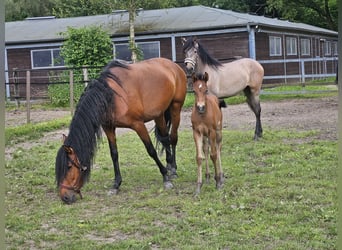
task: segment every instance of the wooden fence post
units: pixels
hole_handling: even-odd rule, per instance
[[[73,116],[74,112],[74,90],[73,92],[74,88],[73,86],[74,81],[73,76],[73,70],[70,70],[69,74],[70,90],[70,104],[71,116]]]
[[[84,65],[83,68],[83,79],[85,87],[87,87],[89,81],[88,70]]]
[[[30,72],[28,69],[26,72],[26,97],[27,113],[27,124],[31,123],[30,122],[30,93]]]

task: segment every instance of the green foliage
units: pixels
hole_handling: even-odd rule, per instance
[[[70,27],[64,35],[66,39],[61,48],[61,55],[63,58],[66,66],[78,68],[74,70],[74,99],[77,103],[84,89],[84,84],[83,73],[80,67],[87,67],[89,79],[96,78],[104,65],[106,65],[113,57],[112,50],[113,52],[113,45],[109,35],[100,27],[94,26],[87,27],[76,29]],[[48,94],[54,106],[66,106],[70,103],[69,84],[51,84],[48,88]],[[65,72],[55,81],[69,82],[69,72]]]
[[[66,107],[70,106],[70,88],[69,84],[49,84],[48,87],[48,95],[50,99],[51,103],[52,106],[57,107]],[[74,84],[74,90],[73,88],[74,97],[74,101],[77,102],[82,94],[84,90],[85,87],[83,83],[78,83],[80,84]]]
[[[13,21],[22,20],[28,17],[32,17],[47,16],[52,15],[52,9],[55,3],[55,0],[37,0],[33,1],[21,0],[5,0],[5,20],[6,22]]]
[[[33,1],[27,4],[27,0],[6,0],[6,21],[22,20],[24,18],[30,16],[44,16],[53,14],[58,17],[69,17],[108,14],[115,10],[129,9],[131,5],[136,9],[142,8],[146,10],[178,7],[200,5],[225,9],[246,13],[253,13],[260,15],[268,16],[292,20],[330,29],[337,31],[337,23],[338,11],[337,0],[262,0],[258,1],[242,0],[154,0],[147,1],[137,0],[124,1],[118,0],[39,0]]]
[[[77,29],[69,27],[66,33],[64,33],[66,40],[63,44],[61,50],[61,55],[63,58],[66,65],[71,67],[94,66],[103,66],[108,63],[109,60],[113,58],[113,45],[109,35],[100,27],[94,26],[90,26],[86,27]]]

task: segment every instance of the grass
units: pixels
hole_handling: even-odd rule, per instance
[[[329,96],[335,96],[338,88],[334,85],[316,85],[320,83],[314,82],[309,82],[304,87],[297,85],[286,85],[288,86],[283,85],[271,88],[264,88],[261,94],[261,102],[266,101],[277,101],[281,100],[301,98],[301,99],[306,98],[317,98]],[[238,104],[245,103],[246,97],[241,92],[240,94],[232,97],[226,98],[225,101],[228,105],[233,105]],[[186,108],[192,107],[194,100],[194,96],[191,92],[187,94],[184,106]]]
[[[6,212],[6,239],[7,249],[321,249],[336,249],[336,237],[337,193],[336,189],[337,155],[337,142],[315,140],[316,131],[301,132],[266,129],[264,138],[257,142],[252,141],[253,132],[224,131],[223,137],[222,164],[227,178],[223,190],[216,191],[214,181],[204,185],[200,197],[194,197],[196,182],[195,150],[191,131],[180,131],[177,154],[179,178],[174,181],[175,189],[165,191],[162,187],[162,179],[158,170],[154,163],[148,156],[140,140],[135,133],[129,133],[118,137],[118,144],[123,181],[119,195],[113,196],[108,194],[113,178],[113,171],[107,144],[101,141],[90,181],[82,190],[84,198],[70,206],[62,204],[57,195],[54,180],[54,159],[60,143],[52,141],[32,148],[28,150],[20,148],[15,152],[11,161],[6,162],[5,177],[7,181],[5,206]]]
[[[22,142],[29,140],[34,140],[39,138],[42,137],[45,132],[48,132],[63,128],[69,126],[71,119],[70,117],[63,117],[65,118],[61,118],[50,121],[33,124],[32,123],[19,126],[11,127],[6,127],[5,130],[5,145],[8,146],[11,144],[14,144]]]
[[[194,197],[196,178],[195,148],[191,131],[180,131],[177,155],[179,178],[174,181],[175,188],[167,191],[163,189],[161,176],[153,161],[149,158],[140,140],[133,132],[118,137],[118,143],[123,183],[119,195],[113,196],[108,193],[113,181],[113,170],[108,148],[106,142],[101,142],[92,171],[91,179],[82,190],[84,198],[70,206],[62,204],[58,197],[54,177],[54,162],[60,141],[49,141],[29,149],[18,147],[5,166],[6,191],[5,198],[5,217],[6,221],[5,234],[7,249],[235,249],[336,249],[337,199],[337,141],[315,140],[316,131],[300,132],[264,128],[266,132],[263,139],[257,142],[252,141],[253,132],[224,131],[223,135],[222,164],[227,178],[223,189],[217,191],[213,179],[210,184],[204,184],[200,197]],[[6,143],[8,147],[18,142],[38,139],[42,134],[68,125],[71,118],[63,118],[56,121],[6,128]],[[262,95],[262,101],[283,99],[282,95]],[[227,99],[229,104],[245,102],[243,95]],[[189,94],[184,108],[192,106],[193,96]],[[307,98],[310,94],[300,94],[289,98]],[[326,96],[330,93],[320,93],[312,97]]]

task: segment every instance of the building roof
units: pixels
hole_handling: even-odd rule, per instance
[[[187,32],[202,30],[230,28],[247,26],[248,25],[257,25],[264,27],[283,29],[332,36],[337,36],[337,32],[302,23],[298,23],[260,16],[235,12],[233,11],[207,7],[201,6],[184,7],[154,10],[140,10],[135,21],[135,31],[137,35],[142,34],[155,34],[164,33]],[[110,14],[104,15],[89,16],[66,18],[43,17],[37,18],[28,18],[22,21],[6,22],[5,27],[5,40],[6,44],[13,44],[39,42],[45,42],[62,41],[63,37],[61,33],[67,31],[67,27],[79,28],[91,25],[101,26],[108,31],[111,36],[121,36],[129,34],[128,19],[128,15],[127,11],[115,11]]]

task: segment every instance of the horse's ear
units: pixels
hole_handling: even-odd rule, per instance
[[[196,49],[200,48],[199,47],[199,45],[196,38],[193,40],[193,44]]]
[[[69,146],[64,145],[62,146],[66,153],[71,154],[75,153],[74,152],[74,150]]]
[[[207,82],[209,78],[209,76],[207,72],[205,72],[204,75],[204,81]]]

